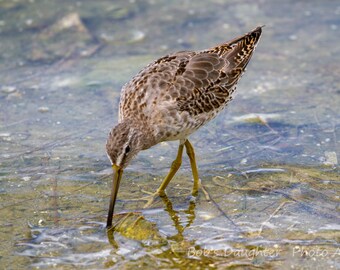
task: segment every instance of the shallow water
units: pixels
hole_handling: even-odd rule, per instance
[[[339,197],[339,111],[340,103],[339,54],[340,5],[334,1],[118,1],[18,1],[0,1],[0,265],[5,269],[50,269],[133,269],[139,267],[147,269],[251,269],[255,268],[272,269],[321,269],[340,268]],[[177,142],[163,143],[139,154],[124,174],[117,201],[116,232],[106,232],[105,225],[111,185],[111,170],[104,148],[108,131],[117,121],[117,108],[121,86],[150,61],[173,51],[204,49],[232,38],[265,23],[263,36],[245,75],[240,82],[235,99],[221,115],[190,137],[195,149],[203,189],[195,202],[189,198],[192,182],[189,162],[185,156],[181,169],[168,188],[168,197],[158,200],[149,208],[143,209],[144,201],[138,199],[157,189],[176,154]]]

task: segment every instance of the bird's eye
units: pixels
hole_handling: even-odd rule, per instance
[[[130,150],[131,150],[129,145],[125,148],[125,152],[126,154],[130,152]]]

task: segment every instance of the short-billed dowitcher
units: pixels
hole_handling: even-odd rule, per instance
[[[192,192],[193,197],[197,195],[199,186],[199,180],[193,147],[187,137],[216,116],[227,104],[231,99],[237,83],[245,69],[261,36],[262,27],[258,27],[252,31],[228,42],[203,51],[183,51],[167,55],[155,61],[144,68],[129,82],[122,88],[119,111],[119,123],[110,131],[106,146],[107,152],[112,164],[114,171],[112,190],[107,222],[107,228],[111,227],[114,207],[121,178],[124,169],[138,152],[149,148],[163,141],[180,140],[177,156],[173,162],[169,172],[154,195],[164,195],[165,189],[181,165],[182,155],[184,145],[190,161],[194,182]]]

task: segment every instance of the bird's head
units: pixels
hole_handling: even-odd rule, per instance
[[[112,165],[114,165],[122,169],[124,169],[137,154],[142,148],[141,141],[141,132],[133,127],[127,122],[121,122],[112,129],[109,134],[106,145],[106,149],[107,153]]]
[[[139,130],[134,128],[129,122],[121,122],[113,128],[110,132],[107,140],[106,147],[107,153],[112,165],[113,171],[114,169],[113,181],[109,211],[107,222],[107,226],[108,228],[112,226],[112,217],[115,203],[119,187],[120,182],[124,169],[138,152],[142,149],[142,142],[143,138],[142,134]]]

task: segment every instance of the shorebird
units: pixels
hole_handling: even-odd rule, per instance
[[[195,157],[194,149],[187,137],[212,119],[232,100],[232,95],[241,76],[244,72],[262,33],[262,27],[258,27],[251,32],[230,41],[206,50],[198,51],[181,51],[161,57],[144,68],[122,88],[119,107],[119,123],[110,132],[105,146],[114,171],[113,181],[107,223],[107,228],[112,227],[112,220],[115,203],[120,183],[124,169],[141,150],[145,150],[163,141],[179,140],[179,146],[176,158],[173,162],[167,175],[153,196],[161,196],[165,194],[165,189],[181,165],[183,150],[185,146],[190,162],[194,181],[192,195],[197,196],[200,183]]]

